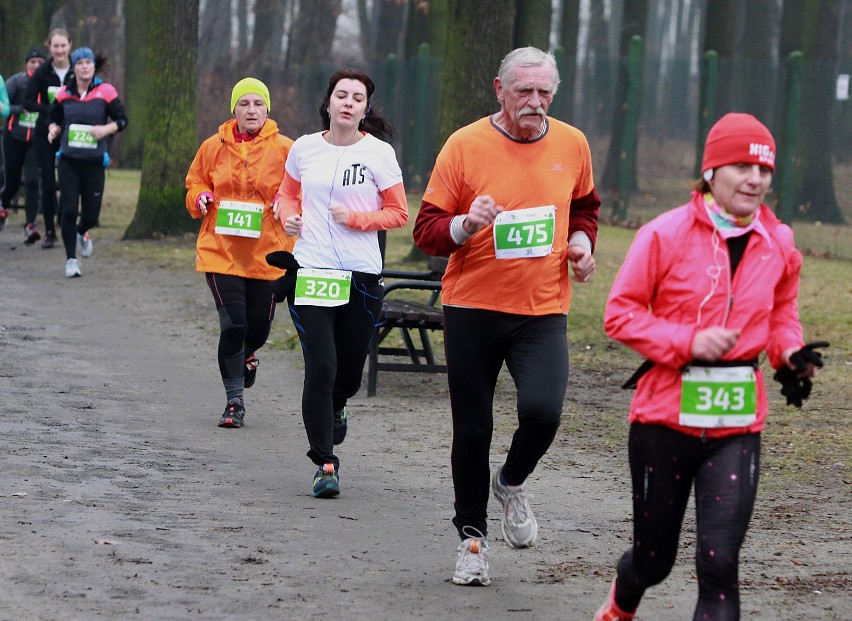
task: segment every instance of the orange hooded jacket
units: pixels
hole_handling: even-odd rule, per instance
[[[296,238],[286,236],[282,225],[274,219],[271,204],[284,175],[284,165],[293,141],[279,132],[275,121],[268,118],[254,140],[237,143],[234,136],[235,119],[230,119],[220,126],[217,134],[205,140],[201,145],[191,165],[186,178],[186,206],[193,219],[203,218],[197,241],[196,271],[224,274],[264,280],[273,280],[283,275],[284,271],[266,264],[265,258],[268,253],[277,250],[291,251]],[[219,234],[215,232],[217,211],[220,200],[233,200],[262,202],[265,206],[262,217],[260,238],[253,238]],[[206,192],[212,194],[214,203],[208,206],[207,216],[203,216],[197,204],[198,196]]]

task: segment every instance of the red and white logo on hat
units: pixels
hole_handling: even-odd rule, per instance
[[[770,145],[758,143],[750,143],[749,150],[749,156],[757,156],[760,164],[766,164],[774,166],[775,160],[775,152]]]

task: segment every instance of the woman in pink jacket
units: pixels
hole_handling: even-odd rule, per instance
[[[639,230],[613,285],[604,318],[606,333],[647,358],[629,383],[638,382],[630,410],[629,455],[633,491],[634,537],[632,547],[621,557],[610,593],[594,619],[606,621],[631,620],[646,589],[664,580],[674,564],[682,521],[691,489],[695,485],[697,531],[696,560],[699,596],[693,619],[739,619],[738,556],[753,509],[758,480],[761,432],[767,411],[766,390],[757,359],[765,350],[790,403],[798,405],[808,395],[815,366],[823,366],[815,346],[804,346],[797,302],[802,256],[794,246],[793,233],[763,203],[774,171],[775,141],[766,127],[750,114],[731,113],[719,120],[707,135],[701,177],[689,203],[665,213]]]

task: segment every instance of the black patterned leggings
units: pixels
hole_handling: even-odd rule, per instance
[[[749,524],[757,491],[760,451],[760,433],[750,433],[719,439],[704,439],[687,435],[666,427],[633,423],[629,435],[629,456],[633,493],[634,535],[633,545],[618,562],[615,599],[621,610],[635,611],[646,589],[663,581],[674,565],[683,518],[693,482],[695,486],[696,521],[696,565],[699,593],[693,620],[734,621],[740,618],[738,579],[739,552]]]

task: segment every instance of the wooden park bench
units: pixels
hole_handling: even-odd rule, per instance
[[[377,326],[368,356],[368,377],[367,396],[375,396],[379,371],[399,372],[446,373],[446,365],[436,362],[429,335],[430,331],[443,331],[443,315],[439,304],[441,289],[441,280],[447,265],[447,257],[430,257],[427,266],[428,271],[383,270],[382,275],[385,281],[384,290],[384,310],[382,314],[383,323]],[[399,330],[403,346],[391,346],[383,343],[394,330]],[[427,299],[417,300],[404,292],[419,291],[431,291]],[[379,357],[395,357],[397,361],[381,361]]]

